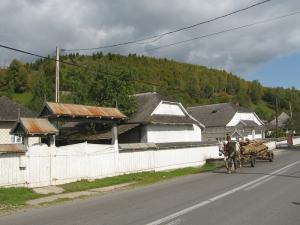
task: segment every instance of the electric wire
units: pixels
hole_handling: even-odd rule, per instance
[[[269,2],[273,0],[263,0],[265,1],[258,2],[249,6],[228,13],[208,20],[204,21],[191,25],[179,28],[163,33],[155,35],[150,36],[145,38],[138,39],[130,41],[117,43],[113,44],[89,48],[81,48],[67,49],[63,49],[63,51],[86,51],[97,50],[101,49],[117,47],[125,45],[134,44],[144,44],[144,42],[148,40],[153,40],[145,43],[152,43],[160,39],[165,36],[196,27],[205,24],[224,18],[247,10],[252,8]]]
[[[169,47],[185,43],[201,39],[207,38],[213,36],[219,35],[225,33],[231,32],[233,31],[242,29],[255,26],[258,25],[270,22],[288,17],[298,15],[296,14],[300,14],[300,11],[295,11],[297,12],[294,12],[280,16],[271,18],[269,19],[263,20],[256,22],[228,29],[212,33],[200,36],[199,36],[189,39],[168,44],[159,46],[157,47],[146,49],[147,50],[140,52],[143,53]]]

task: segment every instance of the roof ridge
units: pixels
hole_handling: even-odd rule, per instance
[[[114,107],[99,106],[95,105],[76,104],[77,103],[60,103],[59,101],[59,103],[47,101],[46,103],[58,104],[67,105],[74,105],[78,106],[81,105],[79,106],[92,107],[102,108],[111,109],[118,109]]]
[[[211,106],[225,104],[231,104],[231,102],[228,102],[224,103],[217,103],[211,104],[201,105],[188,107],[186,107],[190,109],[193,108],[202,107],[207,106]]]

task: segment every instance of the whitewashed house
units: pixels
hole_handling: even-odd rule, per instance
[[[137,111],[132,115],[124,126],[137,126],[119,135],[119,139],[120,143],[140,142],[145,143],[159,143],[182,142],[200,142],[202,139],[202,130],[204,129],[204,125],[192,117],[186,110],[181,103],[173,101],[155,92],[148,93],[143,93],[134,95],[137,102]]]
[[[11,136],[10,131],[19,117],[34,117],[35,115],[36,114],[27,108],[13,101],[9,98],[5,96],[1,96],[0,99],[0,144],[7,144],[22,143],[23,141],[21,137],[17,135],[12,135]]]
[[[203,133],[203,141],[220,141],[225,140],[227,132],[231,134],[233,138],[240,138],[244,139],[247,138],[251,140],[264,138],[264,133],[266,129],[262,121],[256,114],[256,113],[248,109],[240,107],[232,103],[223,103],[219,104],[206,105],[187,108],[187,111],[196,119],[204,124],[206,128]]]

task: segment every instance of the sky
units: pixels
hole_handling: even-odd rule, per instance
[[[256,3],[263,0],[158,0],[63,0],[0,0],[0,44],[9,46],[44,55],[53,55],[57,46],[63,49],[71,49],[95,47],[140,39],[190,25],[229,13]],[[266,3],[234,15],[161,38],[144,41],[138,44],[133,44],[119,47],[102,49],[101,51],[123,54],[136,53],[156,57],[164,57],[178,61],[202,65],[213,68],[223,69],[248,80],[259,80],[263,85],[270,86],[296,87],[300,89],[299,67],[300,63],[300,14],[245,28],[189,42],[152,51],[149,50],[160,46],[249,24],[300,11],[300,0],[272,0]],[[0,48],[0,66],[6,66],[14,57],[23,61],[33,61],[34,57],[14,52]],[[93,51],[80,51],[81,54],[91,54]]]

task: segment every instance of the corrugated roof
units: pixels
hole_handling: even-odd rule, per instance
[[[24,133],[28,135],[33,135],[44,134],[42,135],[49,134],[56,134],[59,132],[47,119],[41,118],[19,118],[21,119],[17,122],[16,123],[14,127],[12,128],[11,133],[19,133],[21,130],[21,133]],[[21,128],[22,130],[19,129]]]
[[[26,147],[24,145],[20,144],[0,144],[0,154],[15,153],[25,154],[26,150]]]
[[[59,103],[47,102],[45,106],[49,111],[50,110],[51,115],[43,115],[43,113],[44,109],[41,114],[41,116],[63,116],[78,117],[99,118],[101,117],[113,119],[123,119],[127,117],[117,109],[115,108],[100,107],[94,106],[90,106],[75,104],[67,104]]]
[[[1,96],[0,99],[0,121],[17,121],[19,116],[19,112],[21,117],[32,117],[37,115],[35,113],[24,106],[13,101],[9,98],[5,96]]]
[[[201,106],[191,107],[187,108],[188,113],[190,114],[196,119],[207,127],[214,126],[226,126],[230,121],[232,119],[236,112],[253,112],[253,111],[234,105],[236,104],[230,103],[221,103],[219,104],[205,105]]]

